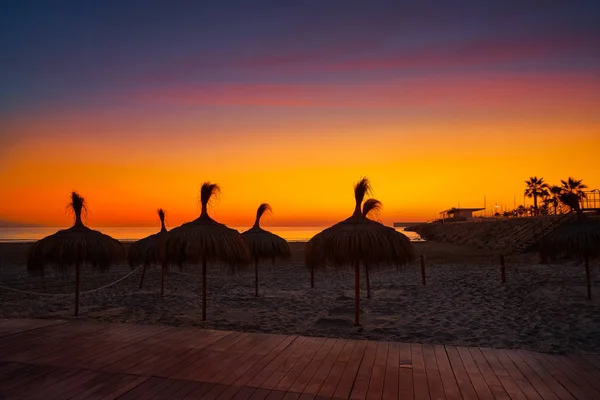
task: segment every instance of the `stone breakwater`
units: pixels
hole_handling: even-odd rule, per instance
[[[500,219],[483,219],[475,221],[465,222],[446,222],[443,224],[438,222],[415,225],[405,228],[418,233],[424,240],[431,241],[466,245],[482,249],[497,250],[501,250],[511,243],[516,236],[520,232],[526,231],[531,228],[539,221],[539,217],[530,217],[526,218]],[[535,234],[535,230],[531,229],[533,234]]]

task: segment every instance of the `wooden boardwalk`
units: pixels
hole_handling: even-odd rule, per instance
[[[578,355],[549,355],[526,351],[477,348],[278,335],[168,327],[74,321],[0,319],[0,399],[252,399],[482,399],[600,399],[600,356]]]

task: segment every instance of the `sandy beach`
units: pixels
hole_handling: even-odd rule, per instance
[[[140,271],[106,289],[81,295],[81,319],[180,326],[193,326],[217,329],[352,338],[362,338],[424,343],[528,349],[545,352],[600,353],[600,276],[597,262],[592,265],[594,301],[585,300],[584,269],[578,261],[564,261],[559,264],[539,265],[536,253],[507,258],[507,283],[501,284],[497,257],[493,252],[445,243],[414,243],[418,252],[427,256],[427,286],[421,285],[418,261],[399,270],[372,272],[372,299],[366,299],[366,289],[361,296],[362,327],[353,327],[353,276],[351,271],[317,270],[315,289],[310,288],[309,274],[303,263],[304,243],[292,243],[293,255],[292,260],[273,266],[267,263],[261,268],[260,297],[253,297],[253,273],[251,268],[239,275],[228,275],[215,268],[208,275],[208,321],[201,322],[201,282],[195,268],[171,272],[168,277],[165,298],[159,297],[160,273],[157,268],[149,269],[143,289],[138,289]],[[2,243],[0,247],[0,284],[11,288],[41,293],[62,293],[70,295],[61,297],[28,295],[0,289],[0,317],[72,318],[73,308],[74,276],[60,276],[49,270],[45,277],[28,277],[24,263],[28,244]],[[124,264],[104,274],[87,270],[82,274],[83,291],[101,287],[130,273],[131,269]]]

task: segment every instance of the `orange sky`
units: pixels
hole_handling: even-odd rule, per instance
[[[470,0],[464,7],[398,2],[350,2],[342,7],[328,2],[255,2],[231,7],[221,2],[140,8],[131,3],[73,2],[67,6],[14,2],[1,7],[0,42],[3,66],[0,82],[0,222],[67,226],[71,218],[64,210],[71,190],[77,190],[88,200],[90,226],[157,226],[155,209],[166,208],[168,225],[174,227],[199,215],[198,192],[204,180],[221,184],[223,194],[210,206],[213,217],[232,226],[250,226],[259,203],[270,202],[274,211],[265,224],[323,226],[346,218],[353,210],[352,185],[364,175],[371,179],[375,197],[383,202],[382,222],[430,220],[442,210],[455,206],[479,207],[487,197],[487,207],[511,208],[523,202],[524,181],[531,176],[543,177],[552,185],[571,176],[594,188],[600,188],[600,42],[596,7],[559,1],[545,6],[513,1],[495,3]]]
[[[437,211],[454,206],[482,206],[485,194],[489,206],[496,203],[512,207],[515,195],[518,205],[522,202],[525,179],[532,175],[542,176],[551,184],[572,175],[597,189],[600,185],[596,156],[600,147],[600,122],[580,113],[576,119],[549,116],[543,120],[515,117],[508,121],[464,120],[450,116],[441,121],[391,117],[376,124],[368,117],[297,122],[288,126],[282,121],[250,121],[246,128],[241,120],[219,127],[219,121],[213,121],[215,131],[223,131],[207,138],[193,134],[211,129],[205,121],[166,121],[162,118],[139,121],[130,118],[99,120],[95,116],[37,118],[12,123],[12,130],[23,134],[3,151],[0,174],[0,220],[49,225],[68,225],[70,217],[64,212],[69,193],[73,188],[84,195],[89,204],[88,224],[98,226],[142,226],[155,224],[155,208],[167,208],[169,225],[175,226],[198,215],[198,191],[202,181],[209,180],[222,185],[222,194],[212,207],[212,214],[216,219],[235,226],[251,225],[256,207],[262,202],[270,202],[275,212],[266,223],[274,225],[325,225],[346,217],[353,209],[352,185],[363,175],[371,178],[375,196],[385,204],[380,218],[385,222],[430,220]],[[145,131],[145,138],[120,133]],[[238,130],[243,134],[229,136],[225,133]]]

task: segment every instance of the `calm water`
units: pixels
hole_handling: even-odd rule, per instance
[[[14,227],[6,228],[0,227],[0,242],[26,242],[35,241],[54,233],[61,228],[53,227]],[[92,227],[119,240],[136,240],[145,237],[158,231],[158,227]],[[264,227],[268,230],[284,238],[289,241],[306,241],[325,228],[323,227]],[[414,241],[422,240],[417,233],[404,231],[402,227],[396,229],[401,232]],[[232,227],[241,232],[250,228],[248,227]]]

